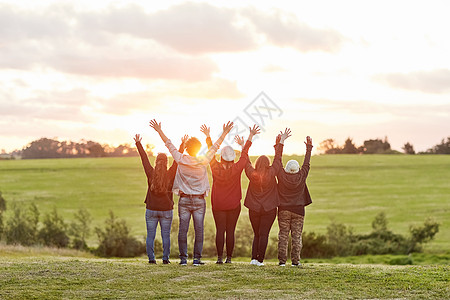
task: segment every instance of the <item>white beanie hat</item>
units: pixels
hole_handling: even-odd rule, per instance
[[[221,151],[221,156],[223,160],[228,161],[234,161],[236,155],[234,149],[230,146],[225,146]]]
[[[291,173],[293,174],[298,172],[300,168],[299,163],[295,160],[289,160],[286,165],[285,170],[287,173]]]

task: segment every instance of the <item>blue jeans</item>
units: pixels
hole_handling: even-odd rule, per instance
[[[181,261],[186,261],[188,257],[187,248],[187,236],[191,215],[193,219],[195,235],[194,250],[194,259],[200,259],[202,255],[204,231],[204,220],[206,209],[206,203],[204,197],[180,197],[178,205],[179,223],[179,229],[178,240],[180,256]]]
[[[146,209],[147,238],[146,243],[147,253],[149,260],[155,260],[154,249],[154,244],[157,226],[159,221],[160,225],[163,247],[163,260],[169,260],[170,250],[170,245],[171,243],[170,238],[170,234],[173,217],[173,210],[163,211],[157,211]]]

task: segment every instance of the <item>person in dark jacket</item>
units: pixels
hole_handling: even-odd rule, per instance
[[[305,212],[305,207],[313,202],[312,201],[307,187],[306,182],[310,167],[310,163],[311,151],[313,147],[311,138],[307,135],[306,140],[306,153],[302,167],[299,167],[299,163],[295,160],[288,161],[285,168],[280,168],[277,174],[278,184],[278,192],[280,203],[278,210],[278,222],[279,226],[278,245],[278,257],[280,266],[285,266],[287,257],[289,232],[291,233],[292,243],[291,256],[292,266],[300,266],[300,255],[302,247],[302,234]],[[282,153],[284,141],[280,140],[278,147]],[[281,155],[276,158],[282,165],[282,157]]]
[[[276,217],[279,198],[277,188],[276,175],[282,166],[280,162],[281,152],[281,147],[278,142],[275,146],[275,156],[272,166],[268,157],[264,155],[257,159],[254,167],[248,162],[245,168],[245,172],[249,180],[249,183],[245,199],[244,204],[249,210],[249,216],[254,234],[252,249],[252,259],[250,264],[260,266],[264,266],[264,259],[269,237],[270,230]],[[280,137],[283,141],[290,136],[290,130],[286,129]]]
[[[248,151],[252,143],[252,139],[254,135],[259,134],[260,130],[258,126],[254,125],[250,130],[249,137],[244,145],[244,139],[238,136],[235,137],[235,141],[242,146],[242,150],[241,155],[238,161],[234,164],[235,154],[234,149],[230,146],[225,146],[221,151],[221,161],[217,161],[215,157],[211,160],[210,164],[213,180],[211,199],[213,215],[216,227],[216,248],[218,257],[217,264],[222,264],[225,232],[226,234],[226,249],[227,257],[225,263],[231,263],[232,254],[234,249],[235,239],[235,230],[238,218],[241,210],[241,206],[240,202],[242,197],[241,188],[241,175],[248,160]],[[206,136],[206,142],[209,148],[213,146],[210,136],[210,128],[205,125],[201,125],[201,130]]]
[[[155,168],[151,165],[147,155],[141,143],[142,138],[136,133],[134,140],[142,162],[147,179],[148,187],[145,201],[146,205],[146,219],[147,231],[146,246],[148,259],[150,264],[156,264],[154,249],[154,244],[157,226],[159,221],[163,245],[163,264],[170,264],[169,258],[170,250],[170,234],[173,217],[173,203],[172,187],[178,164],[174,161],[169,169],[167,169],[168,161],[167,156],[162,153],[158,154],[155,161]],[[189,136],[185,135],[180,146],[180,152],[184,151],[186,141]]]

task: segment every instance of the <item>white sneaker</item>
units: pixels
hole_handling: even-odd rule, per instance
[[[255,259],[252,259],[250,263],[250,265],[257,265],[258,263],[259,262]]]
[[[264,263],[262,262],[257,261],[257,266],[264,266]]]
[[[281,267],[285,267],[286,265],[283,263],[279,263],[280,268]]]
[[[292,263],[292,267],[301,267],[302,265],[300,262],[297,264]]]

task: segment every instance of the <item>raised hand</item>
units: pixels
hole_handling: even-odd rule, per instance
[[[141,142],[142,138],[139,134],[136,134],[134,138],[135,143]]]
[[[207,127],[204,123],[202,126],[201,124],[200,131],[203,133],[208,137],[210,137],[210,127]]]
[[[250,132],[250,136],[251,135],[253,136],[260,133],[260,130],[259,126],[255,125],[254,124],[253,128],[249,127]]]
[[[232,129],[234,124],[233,123],[233,122],[228,121],[227,123],[223,125],[223,133],[228,134],[231,130]]]
[[[189,138],[189,137],[187,134],[185,135],[181,138],[181,141],[184,145],[186,142]]]
[[[162,130],[161,125],[161,123],[159,123],[154,119],[149,122],[149,126],[153,128],[155,131],[160,132]]]
[[[279,134],[276,136],[276,140],[275,144],[279,144],[281,139],[281,134]]]
[[[244,147],[245,144],[244,139],[245,138],[238,136],[240,135],[236,135],[234,139],[234,141],[242,147]]]
[[[283,143],[284,141],[285,140],[291,136],[291,130],[288,128],[286,128],[284,132],[282,132],[280,131],[281,134],[280,143]]]
[[[307,135],[305,144],[308,146],[312,146],[312,140],[310,136],[308,136]]]

